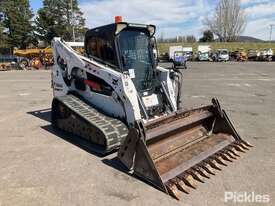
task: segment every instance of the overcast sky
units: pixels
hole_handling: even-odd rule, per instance
[[[163,33],[165,37],[174,37],[177,35],[194,35],[199,38],[204,30],[203,19],[207,16],[212,14],[215,8],[218,0],[79,0],[80,8],[84,12],[87,26],[90,28],[114,22],[114,16],[118,15],[123,16],[124,21],[139,23],[146,23],[155,24],[157,27],[157,35]],[[244,9],[247,15],[247,25],[243,35],[251,36],[265,40],[269,40],[270,24],[275,24],[275,0],[241,0],[243,9]],[[42,0],[30,0],[31,6],[35,13],[40,6],[42,6]],[[275,40],[275,26],[272,39]]]

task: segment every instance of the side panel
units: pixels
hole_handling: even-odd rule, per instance
[[[129,76],[118,72],[105,65],[99,64],[99,63],[85,57],[77,54],[74,50],[63,42],[62,42],[60,38],[55,38],[52,43],[55,63],[53,67],[52,76],[52,83],[54,96],[63,96],[71,92],[76,92],[81,95],[93,105],[101,109],[108,114],[121,117],[126,117],[127,124],[133,124],[135,120],[140,120],[141,118],[138,100],[137,97],[137,92],[132,81]],[[75,86],[74,76],[84,79],[87,79],[86,72],[91,74],[103,80],[115,90],[111,96],[103,95],[90,91],[88,84],[84,90],[78,90]]]
[[[91,102],[93,106],[99,109],[109,116],[115,117],[120,119],[124,119],[126,118],[126,114],[124,110],[123,104],[117,99],[117,96],[109,96],[105,95],[90,91],[88,88],[87,90],[83,91],[79,91],[79,94],[83,97],[89,102]]]
[[[56,38],[52,41],[53,55],[54,59],[54,63],[51,74],[52,80],[53,96],[55,97],[59,96],[63,96],[67,94],[69,90],[69,89],[64,81],[61,69],[60,68],[57,63],[57,61],[61,48],[62,50],[62,45],[59,44],[60,38]],[[66,54],[65,53],[61,53],[64,54],[61,56],[66,56]]]

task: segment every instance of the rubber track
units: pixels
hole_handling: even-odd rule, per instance
[[[74,121],[75,126],[73,127],[67,126],[67,124],[63,124],[61,129],[75,134],[89,140],[93,143],[96,143],[100,133],[101,138],[105,138],[105,141],[101,139],[100,141],[105,143],[104,148],[100,153],[106,153],[118,148],[126,137],[128,133],[128,128],[123,122],[119,120],[105,115],[100,112],[80,99],[73,95],[66,95],[64,96],[54,98],[60,103],[67,107],[70,111],[71,115],[73,114],[74,118],[70,118],[70,121]],[[88,129],[89,133],[85,132],[85,126],[87,131],[87,125],[94,129],[89,130]]]

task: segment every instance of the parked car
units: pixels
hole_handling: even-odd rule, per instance
[[[170,46],[169,49],[169,61],[173,62],[174,58],[175,52],[182,52],[183,51],[183,47],[181,46]]]
[[[193,60],[193,48],[191,47],[183,47],[183,49],[182,50],[185,57],[187,61],[189,61]]]
[[[247,53],[248,59],[248,60],[253,61],[258,61],[260,54],[261,53],[257,50],[249,49]]]
[[[229,61],[229,51],[226,49],[218,49],[212,56],[213,61],[220,61],[218,62],[223,61]]]
[[[272,61],[273,53],[273,51],[270,47],[269,49],[265,49],[259,52],[259,61]]]
[[[177,51],[175,52],[174,53],[173,67],[176,68],[180,68],[187,69],[186,62],[187,61],[186,56],[185,56],[183,51]]]
[[[166,53],[161,53],[159,56],[159,61],[162,62],[168,62],[169,60],[169,55],[166,51]]]
[[[200,61],[210,61],[212,60],[211,55],[211,47],[208,45],[199,45],[198,48],[197,60]]]

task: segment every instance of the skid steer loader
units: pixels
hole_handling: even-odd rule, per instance
[[[52,102],[52,126],[86,139],[92,143],[98,151],[104,154],[118,150],[118,157],[125,166],[136,175],[142,178],[160,190],[179,200],[180,195],[179,190],[188,193],[190,188],[196,188],[196,180],[202,182],[211,175],[215,174],[215,170],[220,170],[222,165],[225,165],[238,157],[240,152],[245,152],[251,145],[243,140],[239,136],[225,112],[220,106],[218,100],[214,99],[210,105],[187,111],[182,111],[180,98],[182,77],[180,71],[176,69],[168,69],[158,66],[153,54],[152,45],[156,26],[151,25],[135,24],[119,21],[118,22],[87,31],[85,38],[85,55],[78,54],[69,46],[59,38],[55,38],[52,43],[55,64],[52,71],[52,83],[54,98]]]

